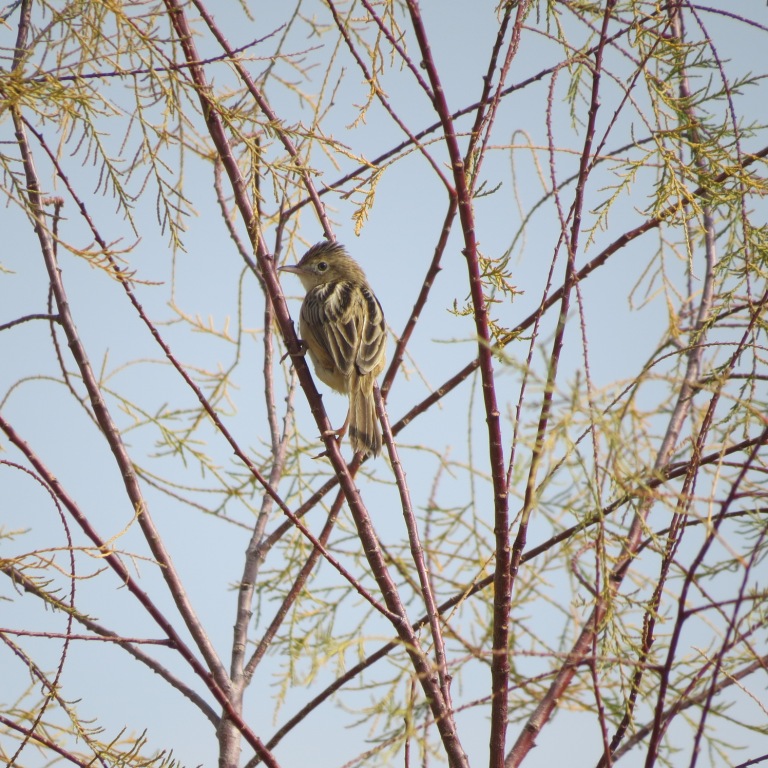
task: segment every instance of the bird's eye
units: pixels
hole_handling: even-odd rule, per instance
[[[318,272],[324,272],[327,270],[328,266],[327,262],[323,261],[321,261],[317,263],[317,268]]]

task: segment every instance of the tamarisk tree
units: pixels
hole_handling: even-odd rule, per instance
[[[530,0],[464,3],[453,0],[296,0],[289,2],[18,0],[1,9],[0,116],[4,245],[0,254],[0,561],[2,567],[0,753],[9,765],[427,766],[747,766],[766,761],[766,600],[768,403],[765,66],[758,53],[768,41],[768,11],[760,3]],[[364,269],[388,320],[387,362],[374,394],[384,439],[381,456],[363,458],[335,436],[347,404],[316,379],[297,331],[300,285],[279,269],[323,239],[340,241]]]

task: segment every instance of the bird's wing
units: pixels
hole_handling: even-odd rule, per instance
[[[336,370],[345,377],[351,374],[358,345],[359,331],[354,309],[355,285],[345,280],[319,286],[308,292],[301,310],[303,336],[311,335],[311,339],[305,339],[323,367],[329,370]]]
[[[355,361],[358,372],[361,376],[372,373],[374,377],[380,373],[385,363],[384,348],[386,344],[386,329],[382,309],[376,297],[366,284],[359,288],[362,301],[357,303],[362,308],[358,320],[359,345]]]
[[[316,343],[315,354],[322,365],[329,370],[335,369],[347,378],[354,371],[361,377],[371,373],[377,377],[384,365],[383,347],[386,343],[386,331],[382,309],[374,294],[367,285],[342,280],[316,287],[309,292],[302,307],[303,336],[311,335]]]

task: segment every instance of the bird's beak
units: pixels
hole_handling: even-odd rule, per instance
[[[279,267],[278,271],[282,271],[289,272],[295,274],[300,274],[301,270],[298,264],[294,265],[286,265]]]

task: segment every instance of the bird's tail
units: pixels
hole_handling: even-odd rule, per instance
[[[354,451],[377,456],[381,449],[382,439],[377,419],[373,390],[366,391],[362,388],[355,388],[351,394],[350,401],[350,412],[349,437]]]

